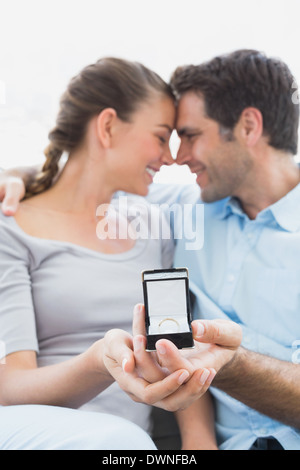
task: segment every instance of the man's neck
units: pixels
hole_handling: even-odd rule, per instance
[[[299,165],[295,160],[293,156],[286,155],[282,155],[268,164],[259,166],[257,170],[251,176],[252,183],[245,184],[236,196],[240,202],[243,209],[250,219],[255,219],[259,212],[275,203],[282,198],[300,183],[300,169]]]

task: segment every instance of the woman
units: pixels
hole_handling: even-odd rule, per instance
[[[172,94],[168,86],[155,74],[139,64],[118,59],[106,58],[82,70],[70,83],[61,100],[55,128],[49,134],[50,144],[45,152],[46,160],[42,171],[27,187],[26,196],[14,218],[0,217],[0,299],[0,323],[1,339],[6,351],[6,366],[2,367],[0,386],[0,404],[9,406],[0,407],[0,448],[154,448],[147,436],[128,422],[97,412],[104,411],[128,418],[147,429],[149,407],[135,403],[115,385],[107,388],[113,381],[110,351],[118,350],[122,336],[115,333],[104,337],[107,330],[114,328],[131,329],[132,305],[141,300],[141,270],[171,266],[173,242],[135,237],[121,206],[108,216],[109,232],[99,234],[97,227],[104,221],[106,204],[113,206],[113,194],[119,190],[142,196],[146,195],[155,173],[164,164],[172,163],[168,140],[174,126],[175,112]],[[181,370],[166,378],[175,389],[187,378],[188,372]],[[68,152],[68,162],[55,185],[52,180],[57,176],[59,161],[64,152]],[[214,376],[212,372],[200,389],[206,390]],[[134,197],[129,203],[130,207],[136,204]],[[116,237],[117,232],[127,236]]]

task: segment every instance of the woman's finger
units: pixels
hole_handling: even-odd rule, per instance
[[[179,369],[183,368],[187,370],[192,374],[194,372],[194,368],[189,360],[185,358],[178,348],[169,340],[162,339],[156,342],[156,349],[159,362],[162,368],[166,368],[169,372],[173,372]]]
[[[189,375],[188,371],[181,369],[169,375],[162,380],[154,383],[150,383],[138,376],[134,373],[130,374],[118,373],[116,379],[120,387],[136,401],[148,404],[149,405],[154,405],[159,402],[162,402],[165,398],[174,393],[178,390],[184,381],[186,381]]]
[[[133,321],[132,330],[133,336],[139,335],[143,335],[146,336],[145,314],[145,308],[143,304],[138,304],[134,306],[133,315]]]
[[[134,352],[135,356],[136,366],[140,375],[146,380],[150,383],[152,383],[162,379],[166,375],[161,368],[157,362],[155,353],[151,353],[146,350],[146,338],[145,315],[145,309],[143,304],[137,304],[134,309],[133,320],[133,336]]]
[[[134,371],[136,366],[135,361],[133,349],[133,343],[132,338],[129,334],[122,330],[115,329],[107,332],[104,338],[104,342],[103,359],[106,367],[111,375],[115,378],[115,370],[120,369],[126,372],[126,373],[130,373]]]
[[[207,392],[217,372],[213,369],[197,369],[191,378],[173,393],[168,396],[163,400],[155,405],[169,411],[173,411],[173,412],[185,409],[191,405],[195,401],[199,399],[203,394]]]
[[[149,383],[153,383],[157,381],[162,380],[166,375],[166,374],[157,362],[155,353],[151,353],[146,350],[146,338],[142,335],[137,335],[133,338],[135,361],[136,365],[139,375],[149,382]]]

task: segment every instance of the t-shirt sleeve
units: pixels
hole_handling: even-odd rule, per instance
[[[38,352],[38,344],[36,332],[35,317],[31,289],[31,280],[29,271],[30,259],[30,254],[28,248],[18,238],[14,231],[0,220],[0,347],[0,354],[4,355],[23,350],[33,350]]]

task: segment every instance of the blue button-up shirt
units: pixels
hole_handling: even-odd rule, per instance
[[[190,286],[197,299],[196,316],[203,318],[226,318],[241,324],[243,331],[243,346],[250,350],[286,361],[300,363],[300,355],[298,349],[300,345],[300,183],[282,199],[260,212],[254,220],[250,220],[242,210],[237,200],[227,199],[204,205],[204,240],[203,247],[197,250],[187,250],[186,239],[177,240],[177,244],[174,265],[180,267],[186,266],[189,270]],[[300,431],[290,427],[261,414],[217,389],[210,387],[216,402],[216,428],[220,449],[248,449],[258,437],[274,436],[285,449],[300,449]],[[167,186],[163,189],[158,186],[152,188],[150,197],[157,196],[154,201],[182,202],[187,203],[196,196],[193,188],[171,189],[168,194]]]

